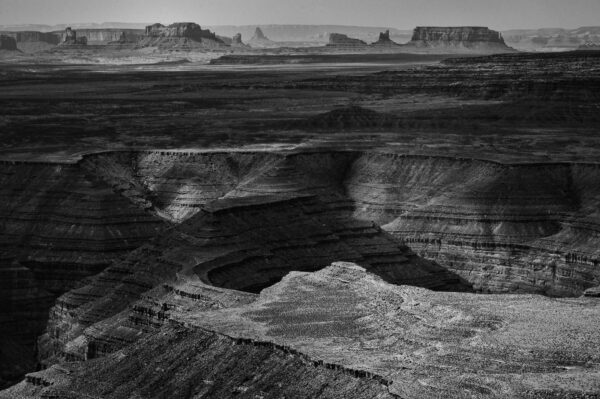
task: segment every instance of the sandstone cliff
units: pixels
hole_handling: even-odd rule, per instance
[[[480,52],[511,52],[515,51],[506,45],[500,33],[489,29],[485,27],[417,27],[414,31],[412,39],[407,45],[418,48],[447,49],[448,51],[457,50],[470,50]]]
[[[175,23],[167,26],[157,23],[146,27],[144,36],[137,44],[145,47],[146,46],[155,46],[161,48],[170,48],[186,50],[220,48],[227,45],[214,33],[207,29],[202,29],[199,24],[188,22],[181,23]]]
[[[482,295],[434,292],[427,289],[389,284],[356,264],[339,262],[317,272],[291,273],[278,283],[256,295],[215,288],[187,278],[146,291],[142,299],[113,317],[87,328],[84,334],[73,338],[69,346],[72,360],[29,375],[22,383],[0,394],[1,399],[53,397],[127,398],[138,396],[153,398],[168,397],[251,397],[376,398],[478,397],[482,399],[524,397],[593,397],[598,391],[597,378],[600,372],[599,302],[592,298],[556,300],[528,295]]]
[[[16,40],[12,37],[7,35],[0,35],[0,50],[15,51],[17,50],[17,44]]]

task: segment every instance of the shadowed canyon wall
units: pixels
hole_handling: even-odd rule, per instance
[[[119,313],[146,292],[185,275],[215,286],[256,292],[272,284],[292,270],[316,270],[338,260],[354,261],[391,282],[447,290],[464,290],[467,283],[482,292],[533,292],[561,296],[579,296],[588,288],[600,285],[598,261],[600,165],[575,163],[505,164],[475,159],[396,155],[377,152],[323,151],[292,153],[245,152],[126,151],[87,155],[77,164],[4,163],[2,171],[0,242],[3,251],[0,278],[7,307],[3,311],[2,337],[33,350],[33,340],[46,326],[47,310],[57,296],[64,293],[50,314],[50,325],[40,347],[42,360],[51,365],[54,358],[85,357],[88,350],[65,347],[76,336],[93,336],[95,323],[121,323]],[[85,342],[107,342],[111,350],[128,343],[139,327],[123,327],[119,336],[97,337]]]

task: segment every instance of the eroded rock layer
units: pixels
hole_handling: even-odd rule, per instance
[[[90,357],[90,344],[94,353],[112,351],[139,337],[138,331],[149,323],[139,323],[136,318],[126,324],[121,313],[135,301],[158,295],[158,299],[134,306],[134,312],[156,318],[149,326],[162,323],[160,316],[166,309],[152,305],[168,292],[186,292],[191,288],[175,288],[179,282],[198,281],[206,285],[251,292],[256,292],[275,283],[292,270],[318,270],[336,260],[356,261],[387,281],[448,290],[468,290],[468,286],[439,266],[419,258],[371,223],[354,221],[350,218],[351,206],[341,198],[329,197],[326,202],[315,195],[292,196],[258,196],[223,199],[209,204],[199,213],[176,228],[162,234],[150,245],[144,246],[130,254],[127,259],[112,266],[93,278],[88,285],[73,290],[59,298],[51,313],[47,332],[40,342],[41,357],[48,365],[59,359],[85,359]],[[187,298],[195,299],[196,295],[191,294]]]
[[[48,309],[55,297],[73,288],[84,278],[102,271],[116,259],[122,257],[155,235],[164,222],[140,209],[125,198],[117,194],[99,179],[85,174],[78,165],[3,163],[0,174],[0,249],[5,253],[0,274],[3,304],[1,312],[4,322],[0,324],[0,333],[28,348],[32,355],[36,337],[44,330]]]
[[[427,397],[482,398],[594,397],[600,390],[599,380],[600,342],[597,334],[599,302],[592,298],[556,300],[532,295],[482,295],[434,292],[421,288],[389,284],[355,264],[339,262],[315,273],[292,272],[280,282],[256,295],[215,288],[182,276],[177,284],[158,287],[144,295],[143,299],[114,317],[87,329],[87,336],[74,339],[70,347],[85,347],[82,357],[71,357],[76,361],[52,366],[46,370],[28,375],[25,381],[0,394],[0,398],[79,397],[101,398],[157,397],[256,397],[275,398],[281,396],[327,398],[422,398]],[[126,343],[122,339],[134,325],[138,331]],[[103,341],[85,345],[84,341],[103,335]],[[106,345],[121,340],[120,350]]]

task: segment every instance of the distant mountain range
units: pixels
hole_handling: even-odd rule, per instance
[[[391,40],[398,43],[405,43],[410,41],[413,30],[403,30],[387,27],[370,27],[335,25],[243,25],[239,26],[229,25],[201,25],[220,36],[231,37],[238,33],[242,33],[242,40],[249,40],[254,34],[257,27],[261,28],[267,38],[275,42],[298,42],[324,44],[328,42],[330,33],[338,33],[370,43],[377,41],[380,33],[389,30]],[[555,28],[506,30],[501,32],[507,44],[515,49],[529,51],[553,51],[574,49],[587,44],[600,44],[600,26],[592,26],[573,29]],[[21,31],[38,31],[42,32],[63,31],[68,25],[74,29],[143,29],[152,22],[143,23],[103,22],[105,23],[81,23],[50,25],[35,24],[21,25],[0,25],[0,31],[16,32]]]

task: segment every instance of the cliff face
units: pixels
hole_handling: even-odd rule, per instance
[[[515,51],[506,45],[500,33],[489,29],[485,27],[416,27],[413,33],[413,36],[409,45],[417,47],[449,47],[447,48],[457,47],[482,51],[488,48],[494,51],[503,50],[503,52]]]
[[[77,34],[81,37],[86,37],[88,44],[107,44],[113,42],[136,42],[144,36],[144,30],[128,29],[78,29]],[[62,35],[64,42],[65,35]]]
[[[2,302],[0,334],[25,347],[21,361],[33,362],[33,351],[35,339],[45,328],[49,308],[56,297],[76,286],[80,280],[101,271],[117,259],[139,246],[155,234],[163,222],[148,214],[111,190],[109,186],[83,172],[75,165],[3,163],[0,175],[0,252],[5,253],[0,270],[0,281]],[[6,368],[15,370],[13,366],[3,362],[0,368],[0,375]]]
[[[207,39],[215,41],[219,41],[216,35],[208,29],[203,30],[198,24],[192,23],[175,23],[168,26],[157,24],[146,26],[145,35],[149,37],[161,37],[188,38],[200,42],[204,39]]]
[[[84,359],[108,353],[134,342],[147,324],[163,324],[161,305],[141,304],[136,315],[153,319],[124,326],[122,312],[137,301],[156,301],[155,296],[179,290],[192,298],[204,296],[188,286],[189,280],[216,287],[257,292],[295,270],[316,270],[338,260],[354,261],[389,282],[446,290],[459,290],[470,284],[482,292],[532,292],[564,296],[580,296],[586,289],[600,285],[599,261],[600,223],[600,167],[590,164],[507,164],[459,158],[404,156],[374,152],[319,151],[294,153],[240,152],[129,151],[90,155],[73,165],[5,163],[2,169],[0,199],[0,242],[3,252],[0,279],[5,305],[0,336],[32,349],[34,338],[46,324],[47,309],[53,299],[62,294],[51,311],[46,335],[39,343],[41,359],[48,365],[62,359]],[[177,225],[153,241],[166,221]],[[100,272],[82,286],[79,281]]]
[[[388,398],[467,397],[488,398],[593,396],[598,390],[597,377],[600,372],[599,302],[591,298],[555,300],[531,295],[482,295],[436,292],[421,288],[389,284],[356,264],[339,262],[317,272],[293,272],[258,296],[209,286],[180,274],[178,281],[146,291],[138,301],[86,329],[84,334],[70,336],[70,361],[27,376],[25,381],[0,394],[0,398],[81,397],[99,398],[162,397],[234,397]]]
[[[17,43],[15,39],[13,37],[5,35],[0,35],[0,50],[16,51],[17,49]]]

